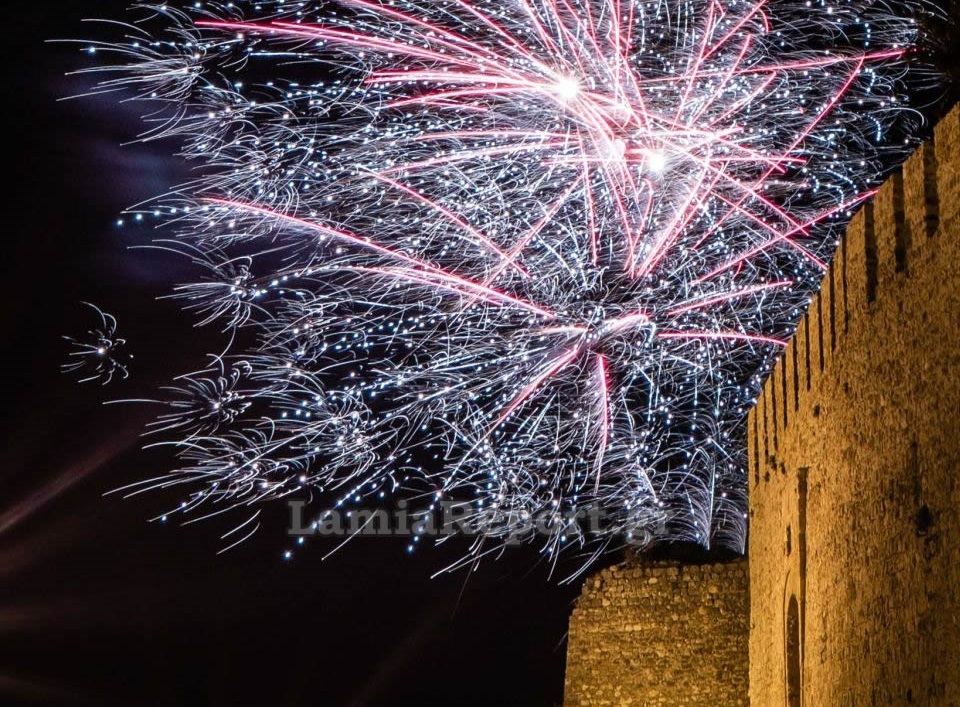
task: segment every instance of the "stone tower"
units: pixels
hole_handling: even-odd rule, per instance
[[[682,565],[676,562],[645,562],[635,559],[605,570],[588,580],[570,620],[565,686],[565,703],[571,707],[602,705],[632,705],[640,707],[747,705],[748,583],[747,564],[743,561],[706,565]]]

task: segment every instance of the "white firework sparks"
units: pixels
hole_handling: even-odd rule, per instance
[[[117,319],[92,303],[83,303],[97,314],[98,324],[79,337],[67,336],[62,337],[70,346],[67,362],[61,365],[61,372],[73,376],[81,383],[97,381],[102,385],[107,385],[116,380],[126,380],[129,376],[129,366],[132,356],[125,350],[126,340],[117,335]]]
[[[124,42],[90,47],[123,57],[103,89],[134,87],[157,106],[146,138],[179,136],[204,175],[144,213],[159,214],[177,233],[167,244],[201,263],[209,277],[176,289],[187,309],[228,329],[233,345],[220,369],[191,375],[156,426],[175,433],[183,468],[154,484],[191,484],[183,512],[205,514],[307,492],[332,507],[403,495],[460,501],[483,527],[469,561],[518,531],[554,558],[565,546],[601,548],[627,540],[675,539],[742,549],[746,526],[741,421],[831,257],[840,228],[879,177],[888,127],[905,114],[899,83],[914,34],[912,22],[877,2],[550,0],[345,0],[336,3],[280,2],[146,6]],[[588,507],[604,513],[604,531],[590,536],[566,519]],[[546,515],[537,532],[521,530]]]

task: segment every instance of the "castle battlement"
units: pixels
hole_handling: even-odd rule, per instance
[[[931,280],[934,260],[946,265],[957,252],[957,221],[960,216],[960,105],[936,125],[933,140],[920,146],[852,218],[818,294],[811,301],[793,337],[767,379],[748,427],[748,441],[752,466],[759,470],[761,457],[776,457],[779,439],[789,428],[791,417],[800,413],[801,403],[815,405],[824,383],[832,386],[833,381],[826,375],[838,347],[847,348],[846,339],[864,340],[883,334],[875,329],[875,313],[886,309],[890,302],[905,302],[918,276]]]
[[[862,705],[960,705],[960,106],[936,126],[933,141],[921,146],[854,216],[818,293],[801,319],[794,337],[772,370],[747,421],[749,480],[749,578],[740,562],[694,570],[679,566],[631,565],[605,570],[589,580],[570,620],[565,701],[571,705],[739,705],[746,701],[743,671],[749,671],[749,703],[758,707],[850,707]]]
[[[751,618],[750,647],[750,695],[754,705],[854,705],[893,704],[960,705],[960,418],[960,108],[956,108],[935,127],[934,140],[920,147],[854,216],[820,290],[800,322],[797,332],[770,374],[748,422]]]

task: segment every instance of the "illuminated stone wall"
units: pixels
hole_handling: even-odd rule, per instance
[[[960,107],[937,125],[933,141],[920,148],[853,219],[820,292],[800,322],[797,333],[769,377],[748,423],[750,478],[749,599],[743,563],[698,567],[621,565],[590,578],[571,617],[566,678],[566,705],[709,705],[718,707],[746,704],[749,642],[749,698],[754,707],[843,707],[885,705],[960,706],[960,274]]]
[[[750,489],[750,582],[751,588],[750,699],[754,706],[960,705],[960,308],[960,110],[956,109],[937,126],[933,143],[924,145],[854,218],[820,292],[771,376],[749,421]]]
[[[636,707],[664,707],[676,705],[704,707],[747,705],[748,594],[746,562],[740,561],[724,564],[681,566],[675,563],[638,564],[636,560],[601,571],[587,581],[570,619],[565,686],[565,704],[569,707],[601,705],[632,705]]]

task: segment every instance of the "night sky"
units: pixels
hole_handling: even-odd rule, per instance
[[[164,191],[189,175],[166,144],[124,146],[139,130],[137,106],[102,97],[57,102],[92,85],[90,77],[64,77],[65,72],[88,65],[76,46],[44,44],[46,39],[98,36],[83,17],[121,17],[126,2],[61,0],[55,3],[20,3],[5,25],[6,175],[13,191],[6,202],[4,327],[8,382],[4,392],[5,438],[0,493],[0,704],[183,705],[552,705],[561,702],[567,616],[580,586],[558,586],[532,549],[515,549],[471,575],[461,572],[431,580],[429,575],[466,552],[463,541],[406,555],[404,538],[362,538],[328,560],[320,560],[336,542],[314,541],[291,562],[284,562],[286,510],[280,503],[266,508],[263,529],[253,540],[225,555],[216,555],[228,526],[204,523],[185,527],[146,522],[173,504],[175,497],[149,493],[127,500],[102,494],[119,486],[166,472],[173,464],[168,452],[140,452],[140,433],[153,411],[140,405],[101,405],[105,399],[146,396],[173,376],[198,368],[219,340],[215,332],[197,332],[170,301],[156,299],[189,273],[182,259],[127,247],[145,244],[156,234],[147,229],[118,229],[113,225],[123,208]],[[106,388],[78,385],[57,371],[68,350],[60,335],[80,333],[96,322],[80,301],[94,302],[117,316],[134,358],[131,380]]]

